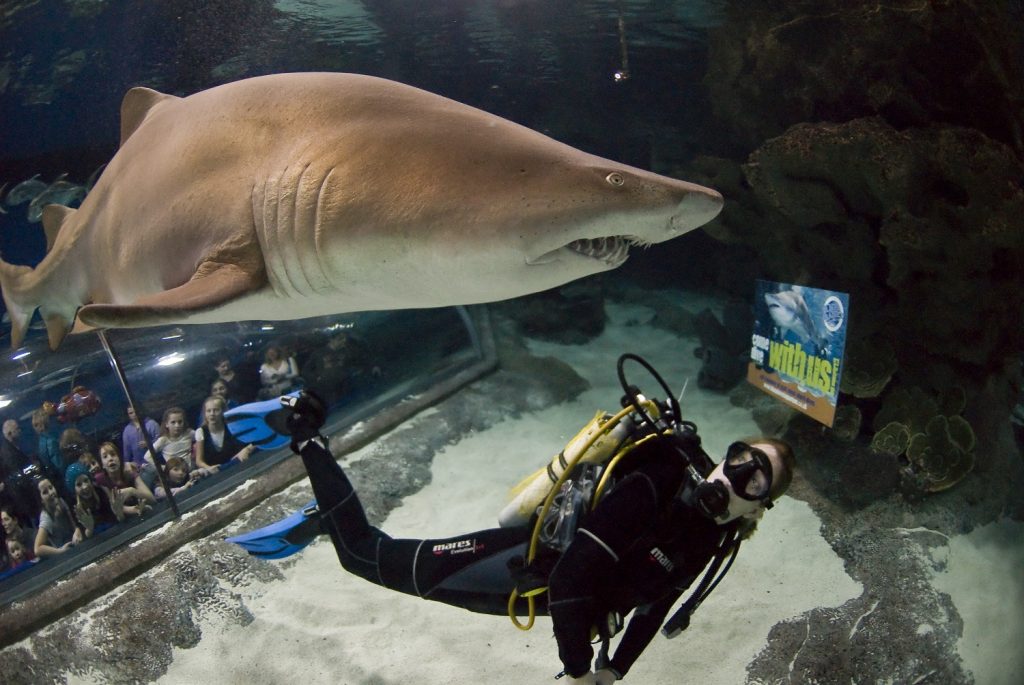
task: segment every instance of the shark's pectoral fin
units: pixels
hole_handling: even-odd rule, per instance
[[[128,328],[158,325],[165,323],[183,321],[190,315],[218,307],[229,301],[263,287],[266,283],[265,273],[261,270],[255,273],[248,272],[234,264],[204,264],[192,279],[180,286],[141,298],[128,305],[108,304],[92,304],[82,307],[78,312],[78,318],[83,324],[96,328]]]

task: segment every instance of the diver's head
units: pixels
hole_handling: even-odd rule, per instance
[[[703,511],[721,524],[743,517],[755,520],[778,499],[790,486],[795,459],[792,449],[787,443],[777,439],[761,437],[733,443],[728,449],[724,459],[713,469],[700,489],[697,497]]]

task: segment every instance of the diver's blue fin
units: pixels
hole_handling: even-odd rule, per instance
[[[259,529],[228,538],[225,541],[240,545],[251,555],[267,559],[280,559],[299,552],[313,541],[321,532],[316,500],[285,518]]]
[[[276,449],[288,445],[292,437],[282,429],[283,422],[275,420],[278,414],[288,414],[288,410],[282,407],[279,396],[268,400],[249,403],[230,409],[224,413],[224,419],[230,433],[242,442],[254,444],[258,448],[264,450]],[[287,394],[296,398],[300,393],[297,391]]]

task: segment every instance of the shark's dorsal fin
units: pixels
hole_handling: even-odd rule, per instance
[[[125,94],[121,106],[121,128],[120,145],[124,145],[126,141],[142,123],[154,107],[165,101],[181,99],[175,96],[164,94],[149,88],[141,87],[134,87]]]
[[[41,219],[43,226],[46,239],[46,252],[49,253],[54,244],[63,224],[69,216],[74,214],[77,210],[61,205],[51,204],[45,206],[42,212]]]

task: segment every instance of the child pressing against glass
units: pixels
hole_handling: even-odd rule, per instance
[[[109,441],[101,444],[99,449],[102,471],[94,477],[95,484],[108,490],[112,496],[115,491],[119,492],[122,499],[121,507],[124,514],[141,516],[155,501],[154,495],[145,484],[134,465],[125,463],[116,445]]]
[[[79,522],[83,528],[85,537],[88,538],[113,526],[125,518],[124,509],[125,491],[120,489],[109,491],[104,488],[95,486],[89,473],[79,473],[74,482],[74,489],[76,496],[76,503],[75,512]]]
[[[171,494],[175,496],[183,494],[199,480],[210,473],[207,469],[196,469],[190,471],[187,463],[179,457],[172,457],[166,461],[166,475]],[[159,482],[155,485],[154,494],[158,501],[167,498],[167,492]]]

